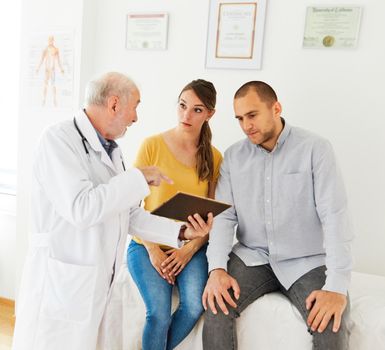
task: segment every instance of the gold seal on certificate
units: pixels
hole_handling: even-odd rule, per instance
[[[322,42],[325,47],[329,47],[333,46],[334,42],[335,42],[335,38],[333,36],[329,35],[324,37]]]

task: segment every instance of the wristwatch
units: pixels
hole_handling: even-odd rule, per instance
[[[187,227],[186,225],[182,225],[180,228],[179,234],[178,237],[179,240],[182,241],[186,240],[185,233],[185,229],[186,231]]]

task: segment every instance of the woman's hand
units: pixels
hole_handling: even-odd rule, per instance
[[[175,277],[166,273],[163,273],[162,268],[161,266],[164,261],[168,259],[168,255],[157,245],[154,244],[150,246],[152,247],[145,246],[148,252],[151,263],[156,270],[162,278],[166,279],[168,283],[174,285],[175,281]]]
[[[188,263],[194,255],[195,251],[191,245],[187,244],[179,249],[171,249],[165,252],[168,256],[166,260],[161,264],[162,272],[167,275],[171,278],[175,279],[175,278],[183,269]]]

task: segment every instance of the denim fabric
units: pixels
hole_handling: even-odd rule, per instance
[[[176,278],[176,284],[179,294],[179,305],[175,312],[171,315],[171,301],[173,286],[161,277],[152,265],[149,258],[146,248],[142,245],[131,240],[127,253],[127,263],[129,271],[138,288],[146,306],[146,319],[142,339],[142,350],[170,350],[175,348],[191,331],[203,312],[203,307],[201,302],[201,298],[207,279],[207,271],[206,246],[202,247],[193,257],[187,265]]]
[[[321,289],[325,282],[325,266],[318,267],[310,271],[294,282],[287,291],[282,285],[277,278],[269,264],[251,267],[246,266],[244,262],[235,254],[231,252],[228,264],[228,273],[237,280],[241,290],[240,297],[237,302],[237,308],[235,309],[228,306],[229,312],[228,316],[224,315],[222,311],[217,306],[218,314],[214,315],[209,308],[205,313],[205,321],[203,331],[203,350],[237,350],[237,336],[236,332],[235,321],[246,308],[249,305],[254,301],[265,294],[276,291],[283,293],[296,307],[299,311],[305,322],[308,316],[308,312],[305,307],[305,300],[312,291]],[[349,314],[349,300],[348,305],[343,315],[340,330],[336,333],[332,333],[332,328],[333,322],[330,322],[327,328],[323,333],[313,332],[313,349],[318,350],[347,350],[348,342],[348,337],[347,322]],[[228,292],[233,296],[232,290]]]

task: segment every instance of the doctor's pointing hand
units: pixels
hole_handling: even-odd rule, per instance
[[[149,166],[147,167],[140,167],[138,168],[142,173],[146,180],[148,185],[156,186],[160,186],[161,181],[164,181],[171,185],[173,184],[173,180],[168,177],[161,172],[158,167],[154,166]]]

